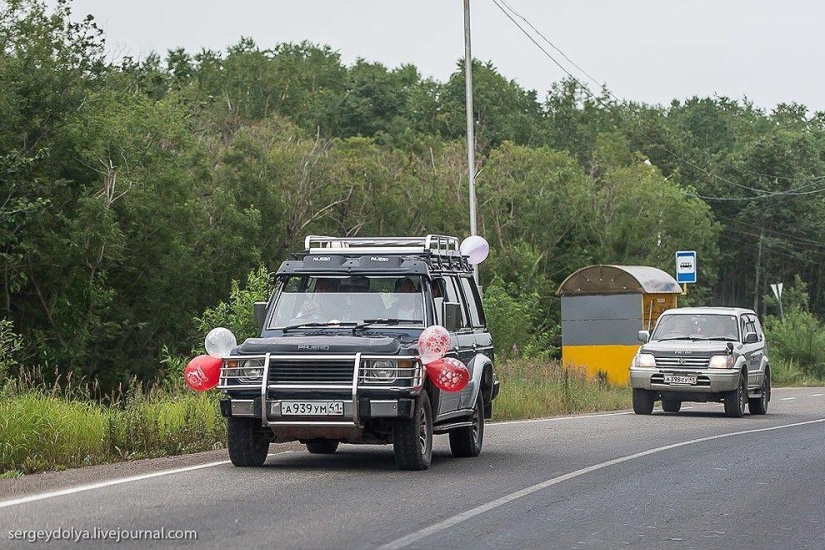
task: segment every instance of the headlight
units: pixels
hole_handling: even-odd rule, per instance
[[[636,366],[643,368],[649,368],[656,367],[656,364],[654,355],[646,353],[639,353],[636,357]]]
[[[260,360],[248,360],[241,363],[241,367],[239,371],[240,376],[247,378],[259,378],[263,376],[263,366]]]
[[[371,378],[380,381],[388,381],[393,378],[395,378],[395,364],[393,361],[385,360],[378,360],[372,365],[371,374]]]
[[[711,357],[709,364],[709,368],[732,368],[734,364],[734,359],[732,355],[716,355]]]
[[[380,359],[382,360],[375,360],[365,361],[363,365],[364,371],[364,380],[367,382],[388,383],[394,380],[398,377],[397,364],[395,360]]]

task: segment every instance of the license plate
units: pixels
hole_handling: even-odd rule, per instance
[[[339,401],[282,401],[280,409],[283,416],[342,416],[344,412],[343,402]]]
[[[697,381],[697,376],[671,375],[666,374],[664,377],[664,382],[669,384],[678,385],[695,385]]]

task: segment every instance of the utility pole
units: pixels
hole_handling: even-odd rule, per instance
[[[762,258],[763,250],[764,226],[760,230],[760,236],[759,240],[757,261],[755,275],[755,281],[754,300],[753,311],[758,312],[759,299],[760,293],[760,277]]]
[[[468,170],[469,188],[470,230],[471,235],[477,235],[477,227],[475,181],[475,153],[473,99],[472,64],[470,23],[470,0],[463,0],[464,6],[465,65],[465,86],[466,98],[465,103],[466,109]],[[474,268],[474,278],[478,284],[478,267],[477,264]]]

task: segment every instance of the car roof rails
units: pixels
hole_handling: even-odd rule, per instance
[[[350,256],[370,254],[396,254],[422,257],[429,260],[430,265],[439,269],[460,270],[468,269],[468,265],[460,252],[460,243],[458,237],[441,235],[428,235],[421,237],[335,237],[312,235],[305,238],[305,254],[322,254],[326,255],[339,254]]]

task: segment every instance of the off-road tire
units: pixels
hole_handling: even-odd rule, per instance
[[[648,415],[652,414],[654,403],[654,396],[653,392],[639,388],[634,388],[632,397],[634,413],[638,415]]]
[[[471,419],[474,426],[454,429],[449,432],[449,436],[450,448],[453,456],[465,458],[476,457],[480,454],[483,446],[484,426],[484,406],[481,392],[479,392]]]
[[[770,398],[771,386],[770,375],[770,371],[766,370],[763,380],[763,383],[761,393],[761,397],[757,398],[748,399],[748,407],[750,414],[757,415],[763,415],[767,413],[768,405]]]
[[[331,454],[335,453],[339,445],[338,441],[326,439],[317,439],[317,440],[306,441],[306,446],[309,453],[314,454]]]
[[[677,399],[662,399],[662,407],[663,411],[670,413],[677,413],[681,410],[682,401]]]
[[[267,457],[271,437],[267,430],[261,426],[260,420],[252,418],[243,418],[229,417],[227,421],[227,437],[229,456],[233,465],[240,467],[255,467],[263,465]]]
[[[432,416],[430,401],[427,393],[423,392],[416,401],[413,418],[394,421],[393,429],[393,445],[396,464],[401,470],[424,470],[428,468],[431,462],[433,433]]]
[[[724,408],[726,416],[734,418],[741,418],[745,412],[745,406],[747,402],[747,382],[745,377],[740,371],[737,389],[727,393],[724,398]]]

